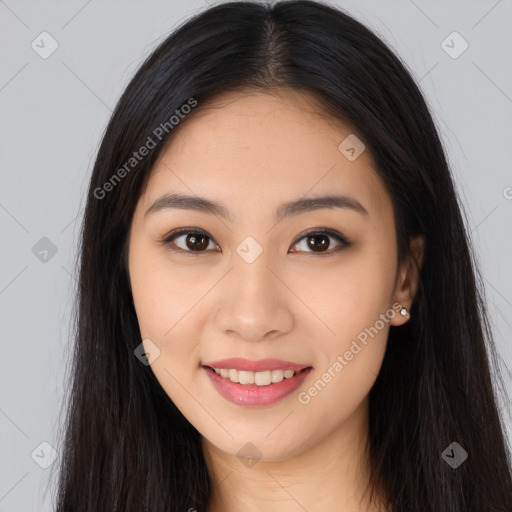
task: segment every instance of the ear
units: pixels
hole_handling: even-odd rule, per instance
[[[397,326],[402,325],[409,320],[410,316],[409,312],[411,308],[414,299],[416,295],[419,284],[420,272],[423,262],[425,250],[425,239],[423,235],[418,235],[410,239],[410,254],[399,270],[394,296],[394,303],[398,303],[401,307],[405,307],[408,311],[405,316],[399,313],[399,309],[390,321],[391,324]]]

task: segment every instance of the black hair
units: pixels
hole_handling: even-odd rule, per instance
[[[164,392],[150,368],[133,355],[142,341],[131,295],[126,258],[127,241],[134,210],[158,156],[187,117],[176,126],[170,121],[184,105],[197,101],[197,110],[225,91],[272,91],[289,88],[318,98],[326,114],[349,124],[371,154],[393,203],[400,261],[409,255],[411,236],[424,235],[426,243],[417,293],[411,309],[411,320],[399,328],[391,327],[382,367],[370,394],[369,452],[371,457],[371,492],[378,490],[394,512],[509,512],[512,508],[512,483],[510,454],[497,406],[497,386],[503,387],[479,274],[470,246],[469,236],[440,138],[422,93],[405,65],[377,35],[341,9],[317,2],[300,0],[273,3],[231,2],[210,7],[183,23],[159,45],[142,64],[120,98],[103,136],[91,177],[80,242],[79,283],[75,322],[76,336],[56,508],[57,512],[97,511],[206,511],[212,485],[202,452],[201,437]],[[469,458],[454,470],[440,455],[454,440],[464,448]],[[150,138],[158,144],[136,163],[130,159]]]

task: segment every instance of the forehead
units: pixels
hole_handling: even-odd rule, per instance
[[[354,197],[373,215],[384,215],[392,206],[382,181],[375,171],[373,159],[367,148],[354,160],[349,160],[338,147],[346,138],[356,136],[348,125],[326,114],[313,96],[290,90],[282,90],[272,94],[257,92],[225,93],[204,105],[198,105],[195,111],[185,119],[173,135],[151,172],[143,198],[144,205],[148,205],[164,192],[179,192],[211,198],[226,204],[236,203],[248,210],[258,209],[299,197],[337,193]]]

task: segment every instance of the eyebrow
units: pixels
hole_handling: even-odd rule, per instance
[[[303,213],[321,209],[331,209],[338,208],[349,209],[365,215],[369,215],[367,210],[356,199],[341,195],[327,195],[309,198],[301,198],[297,200],[284,203],[278,207],[275,213],[275,218],[276,222],[280,222],[285,218]],[[234,218],[225,206],[212,200],[196,196],[177,194],[164,194],[152,203],[143,216],[167,209],[176,209],[191,210],[216,215],[233,222]]]

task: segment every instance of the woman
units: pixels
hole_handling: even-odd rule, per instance
[[[498,415],[488,354],[496,355],[462,217],[444,151],[423,97],[404,65],[375,35],[344,12],[313,1],[291,1],[268,6],[251,2],[227,3],[210,8],[178,28],[146,60],[123,93],[105,133],[92,174],[83,227],[76,349],[57,506],[57,511],[202,511],[309,510],[416,512],[506,511],[512,508],[511,456]]]

